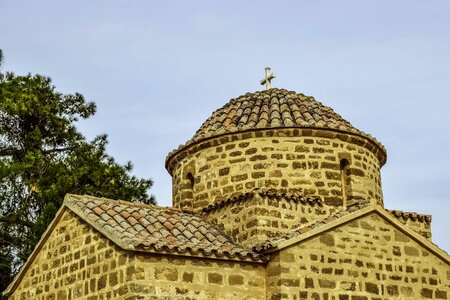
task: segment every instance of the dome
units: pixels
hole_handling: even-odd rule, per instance
[[[271,88],[272,89],[249,93],[230,100],[227,104],[217,110],[204,122],[191,139],[170,153],[169,152],[168,158],[188,146],[201,141],[226,134],[254,130],[281,128],[302,128],[325,129],[329,130],[349,133],[361,136],[373,142],[385,153],[386,151],[383,145],[372,136],[361,131],[354,127],[331,108],[314,99],[313,97],[285,89]]]
[[[221,108],[217,110],[206,120],[195,134],[191,140],[193,142],[230,132],[243,131],[254,129],[261,129],[291,127],[314,128],[320,128],[333,129],[362,135],[369,138],[379,144],[373,137],[357,129],[344,119],[331,108],[314,99],[313,97],[283,89],[272,88],[272,89],[246,94],[231,100]]]
[[[169,154],[166,159],[166,168],[172,177],[173,203],[175,207],[181,207],[195,211],[211,205],[257,189],[278,190],[288,194],[298,192],[305,196],[319,197],[328,205],[345,205],[369,199],[382,204],[382,195],[380,171],[386,160],[386,152],[383,146],[371,136],[357,129],[330,108],[317,101],[312,97],[286,90],[276,88],[247,94],[234,98],[212,114],[189,141]]]

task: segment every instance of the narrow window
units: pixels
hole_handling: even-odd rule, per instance
[[[343,206],[346,207],[347,205],[348,196],[350,195],[351,191],[351,180],[349,174],[349,161],[344,158],[340,160],[341,181],[342,196]]]
[[[193,173],[188,173],[187,176],[186,176],[189,182],[189,187],[192,191],[194,187],[194,178],[192,174]]]

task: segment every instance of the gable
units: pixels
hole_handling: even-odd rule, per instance
[[[260,264],[258,277],[263,277],[263,256],[249,251],[235,243],[211,224],[191,214],[186,214],[179,210],[136,203],[84,196],[67,195],[65,201],[32,253],[13,281],[3,294],[11,299],[34,299],[38,297],[49,297],[53,299],[67,299],[76,298],[93,293],[107,298],[131,296],[141,291],[137,288],[130,288],[128,283],[135,274],[135,257],[150,254],[158,256],[169,255],[169,261],[179,260],[178,264],[191,257],[195,259],[202,257],[219,260],[204,265],[223,264],[225,260],[231,262],[246,262]],[[225,275],[221,273],[222,278],[228,278],[231,283],[236,274]],[[153,245],[154,240],[159,243]],[[152,228],[154,232],[148,233]]]
[[[450,264],[426,245],[427,241],[421,237],[423,243],[407,231],[402,231],[383,215],[376,210],[355,218],[286,247],[280,250],[269,264],[267,270],[269,286],[272,294],[284,292],[296,294],[306,299],[317,297],[321,298],[334,296],[338,299],[349,299],[357,296],[364,297],[359,299],[368,299],[375,296],[407,298],[411,299],[428,298],[447,299],[450,294],[449,286],[450,278]]]
[[[84,295],[85,290],[95,290],[102,287],[98,295],[110,293],[118,283],[113,274],[125,271],[126,265],[119,265],[115,266],[103,262],[107,257],[109,261],[126,261],[126,253],[69,210],[63,207],[57,216],[49,231],[45,234],[32,255],[14,281],[5,292],[11,294],[9,299],[34,299],[44,295],[54,299],[65,299],[76,298]]]
[[[70,210],[62,208],[50,230],[38,246],[7,292],[8,299],[86,299],[129,299],[137,297],[141,299],[155,298],[232,299],[245,299],[250,285],[252,290],[252,296],[248,299],[265,299],[265,280],[264,265],[243,261],[204,259],[193,257],[173,256],[142,252],[128,251],[122,249]]]

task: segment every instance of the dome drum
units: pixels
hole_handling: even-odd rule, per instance
[[[308,96],[281,89],[270,89],[265,91],[249,93],[232,100],[224,106],[213,113],[203,124],[191,140],[169,154],[166,160],[166,168],[172,176],[173,186],[173,206],[198,211],[208,206],[256,189],[269,189],[290,191],[323,200],[325,204],[333,206],[346,206],[367,200],[383,204],[380,174],[380,169],[386,161],[386,152],[383,146],[373,137],[355,128],[330,108]]]
[[[376,153],[373,142],[363,137],[340,132],[317,129],[284,128],[275,130],[270,129],[236,133],[214,138],[191,146],[172,158],[172,165],[173,189],[173,206],[196,211],[222,200],[257,189],[281,189],[300,192],[303,196],[312,196],[320,198],[328,205],[344,205],[343,194],[345,184],[347,206],[362,199],[373,199],[382,205],[382,198],[380,174],[380,150]],[[344,158],[349,164],[344,174],[340,164]]]

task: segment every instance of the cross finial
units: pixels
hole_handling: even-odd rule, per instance
[[[276,76],[276,74],[272,72],[270,67],[266,67],[265,70],[265,79],[261,80],[260,83],[262,85],[266,85],[266,90],[269,90],[271,87],[271,80],[275,78]]]

